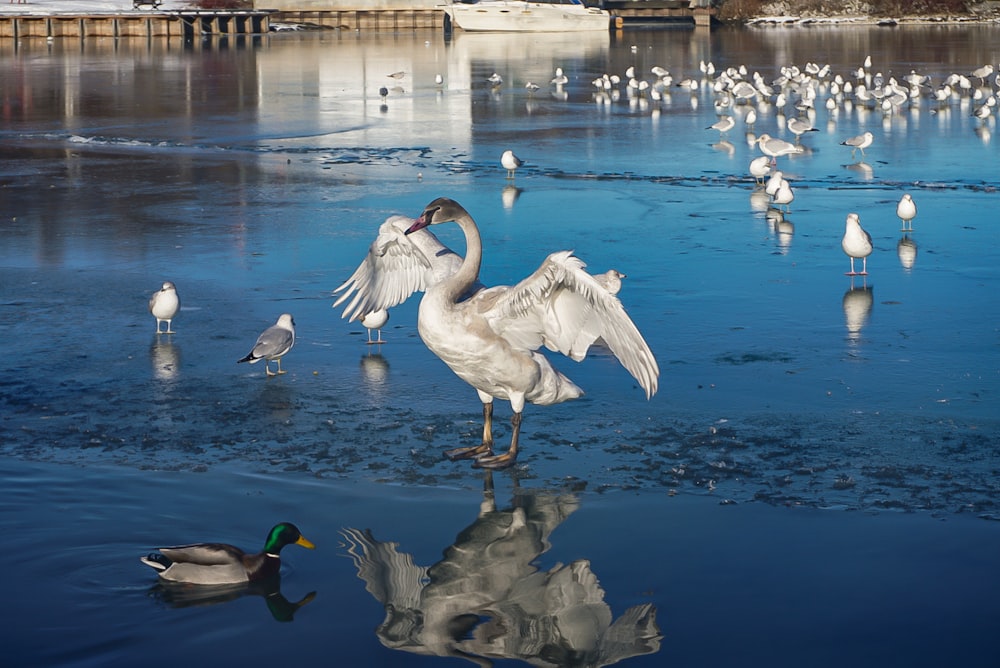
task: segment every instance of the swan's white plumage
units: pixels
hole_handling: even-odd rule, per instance
[[[344,316],[353,321],[367,313],[391,308],[406,301],[413,293],[426,291],[427,287],[455,273],[462,262],[462,258],[445,246],[429,231],[421,230],[409,235],[404,234],[414,219],[398,215],[389,217],[380,227],[378,235],[369,248],[368,254],[352,275],[333,292],[342,293],[332,306],[337,307],[350,299],[344,310]]]
[[[523,409],[524,401],[544,405],[576,398],[583,392],[537,351],[543,346],[580,362],[599,338],[651,397],[657,391],[659,370],[652,352],[612,291],[584,270],[586,265],[570,251],[551,253],[534,273],[513,286],[482,287],[477,279],[483,250],[477,226],[465,209],[452,200],[441,198],[431,203],[405,236],[399,236],[400,216],[386,220],[361,267],[335,292],[343,292],[334,305],[350,300],[342,315],[353,318],[368,311],[395,306],[415,291],[424,290],[418,317],[418,330],[425,344],[460,377],[477,389],[484,404],[490,404],[494,397],[510,401],[517,417]],[[455,221],[466,235],[467,256],[464,260],[445,247],[424,226]],[[492,441],[484,428],[484,446]],[[516,429],[511,450],[516,455]]]

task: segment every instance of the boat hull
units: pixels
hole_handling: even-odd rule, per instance
[[[611,22],[611,15],[606,11],[581,5],[514,2],[483,2],[474,4],[449,4],[445,9],[455,28],[470,32],[573,32],[609,30]]]

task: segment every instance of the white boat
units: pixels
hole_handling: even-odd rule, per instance
[[[472,32],[555,32],[606,31],[610,29],[611,14],[603,9],[585,6],[580,0],[549,0],[545,1],[525,0],[481,0],[473,3],[451,2],[443,7],[454,28]]]

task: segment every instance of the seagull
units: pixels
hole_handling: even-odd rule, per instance
[[[502,76],[495,72],[486,79],[491,85],[495,86],[500,86],[503,82]]]
[[[861,227],[858,213],[849,213],[846,219],[845,233],[842,239],[842,250],[850,257],[851,269],[847,276],[867,275],[866,265],[867,257],[873,252],[873,246],[870,234]],[[862,272],[855,272],[854,263],[855,258],[861,258],[863,262]]]
[[[237,363],[248,362],[253,364],[264,358],[266,375],[271,376],[286,373],[281,368],[281,358],[289,352],[295,343],[295,325],[292,315],[285,313],[280,316],[275,325],[268,328],[261,333],[251,351],[244,357],[238,360]],[[272,360],[277,362],[277,372],[272,372],[268,364]]]
[[[732,116],[724,115],[718,121],[707,128],[716,130],[720,132],[720,136],[725,134],[735,126],[735,121]]]
[[[553,79],[551,79],[550,83],[557,86],[562,86],[568,83],[569,79],[564,73],[561,67],[557,67],[555,71],[555,75]]]
[[[778,170],[772,171],[768,180],[765,186],[765,193],[772,198],[774,197],[782,181],[784,180],[782,171]]]
[[[392,78],[398,81],[405,77],[405,71],[399,71],[388,74],[387,77]]]
[[[752,129],[757,119],[757,112],[752,108],[747,111],[747,112],[744,118],[744,124],[748,129]]]
[[[512,150],[505,150],[500,159],[501,164],[507,171],[507,179],[512,180],[517,169],[524,164],[522,160],[515,155]]]
[[[440,86],[444,84],[444,79],[442,75],[439,73],[435,75],[434,80],[436,85]]]
[[[787,129],[796,136],[796,141],[801,140],[801,135],[808,132],[819,131],[811,125],[813,124],[806,121],[794,117],[787,120]]]
[[[529,81],[525,84],[525,88],[530,92],[528,93],[533,93],[541,88],[539,85]]]
[[[380,309],[360,316],[359,320],[364,327],[368,330],[368,345],[385,343],[381,335],[381,328],[387,323],[389,316],[387,309]],[[377,339],[372,341],[372,330],[377,330]]]
[[[768,134],[760,134],[757,140],[758,146],[763,153],[771,157],[771,163],[776,165],[776,158],[781,156],[804,153],[804,149],[800,146],[791,143],[777,138],[773,138]]]
[[[765,176],[768,176],[771,171],[770,162],[770,157],[766,156],[759,156],[751,161],[749,167],[750,174],[755,178],[755,183],[758,185],[763,185]]]
[[[863,157],[865,154],[864,149],[869,147],[873,141],[873,135],[870,131],[866,131],[861,135],[855,136],[845,140],[840,144],[851,147],[853,159],[857,150],[861,151]]]
[[[418,313],[418,331],[424,343],[460,377],[475,388],[483,405],[483,431],[481,445],[456,448],[445,453],[451,460],[474,458],[476,467],[502,469],[516,463],[523,409],[526,402],[545,406],[577,398],[584,392],[557,369],[537,350],[543,346],[582,362],[590,346],[600,339],[639,383],[649,399],[657,392],[659,369],[650,349],[616,296],[585,271],[583,262],[567,250],[551,254],[534,273],[514,286],[483,288],[478,281],[483,249],[479,229],[469,213],[453,199],[439,198],[431,202],[407,230],[404,236],[425,235],[411,246],[402,241],[387,246],[382,257],[374,246],[356,273],[336,291],[345,291],[337,303],[352,298],[343,315],[347,317],[403,301],[416,290],[425,290]],[[456,272],[439,279],[428,274],[438,261],[428,259],[419,248],[431,242],[432,247],[445,248],[425,227],[449,222],[455,222],[464,233],[467,253]],[[507,453],[493,455],[492,419],[494,398],[509,400],[513,409],[511,442]],[[458,257],[444,248],[444,257]]]
[[[790,183],[784,179],[781,180],[773,198],[776,205],[784,205],[787,213],[790,204],[794,199],[794,194],[790,187]]]
[[[610,269],[606,273],[593,275],[593,278],[612,295],[617,295],[621,288],[622,284],[622,279],[627,278],[627,275],[614,269]]]
[[[908,232],[912,232],[912,219],[916,216],[917,210],[910,194],[905,193],[897,204],[896,213],[902,222],[903,226],[901,231]]]
[[[172,318],[176,315],[180,307],[180,303],[175,286],[171,281],[165,281],[160,290],[152,294],[149,300],[148,305],[149,312],[156,318],[156,334],[165,333],[170,334],[174,333],[171,327]],[[167,325],[165,332],[161,332],[160,325],[161,321],[166,321]]]

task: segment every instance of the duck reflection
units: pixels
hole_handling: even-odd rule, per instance
[[[582,559],[541,572],[536,559],[550,547],[549,536],[580,505],[574,496],[516,489],[510,508],[498,510],[493,497],[491,473],[487,473],[487,490],[477,519],[461,532],[440,561],[429,567],[416,566],[410,554],[398,552],[396,543],[377,541],[370,530],[346,529],[343,533],[354,564],[369,593],[385,606],[386,616],[375,632],[385,646],[422,655],[460,657],[478,665],[492,665],[492,658],[515,658],[537,666],[606,666],[631,657],[659,651],[661,638],[652,603],[630,607],[615,621],[600,585],[587,560]]]
[[[180,348],[169,338],[156,336],[151,345],[149,352],[152,369],[155,378],[162,381],[175,381],[178,377],[180,366]]]
[[[289,601],[280,591],[281,580],[280,576],[262,581],[229,585],[210,586],[161,581],[149,589],[149,595],[173,608],[214,605],[229,602],[247,596],[262,596],[270,613],[277,622],[292,622],[298,610],[316,598],[316,591],[310,592],[296,602]]]
[[[907,234],[903,234],[897,243],[897,254],[903,268],[910,271],[914,266],[917,254],[917,243]]]
[[[866,284],[859,287],[854,285],[853,278],[851,287],[844,295],[842,302],[848,333],[848,339],[853,342],[859,341],[861,331],[868,321],[873,307],[873,288]]]

